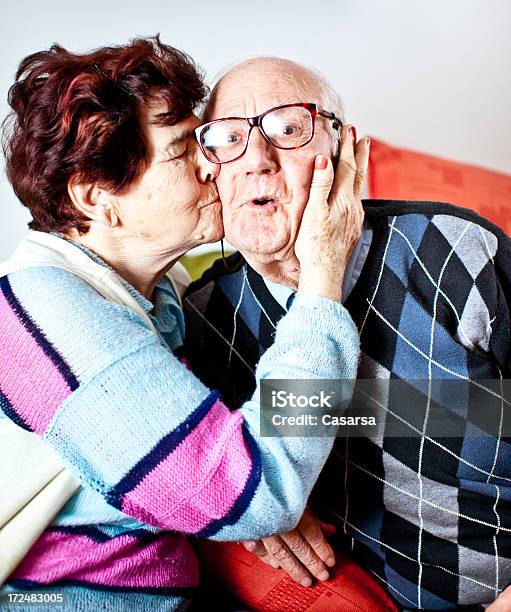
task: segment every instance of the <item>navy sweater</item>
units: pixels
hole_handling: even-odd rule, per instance
[[[338,531],[362,565],[380,579],[401,607],[429,609],[479,609],[480,604],[491,602],[511,581],[511,476],[510,371],[511,241],[500,229],[471,212],[444,203],[365,201],[366,218],[373,228],[373,240],[363,271],[345,304],[360,331],[362,352],[357,377],[384,381],[373,393],[380,427],[363,437],[339,437],[313,493],[312,504],[319,514],[338,525]],[[229,273],[220,260],[188,289],[184,307],[187,320],[187,350],[195,370],[207,385],[213,382],[230,405],[240,405],[255,389],[254,370],[259,358],[272,345],[276,322],[286,313],[273,297],[260,276],[237,253],[228,259]],[[396,381],[407,384],[416,392],[413,403],[406,406],[395,398]],[[449,414],[444,436],[437,425]]]

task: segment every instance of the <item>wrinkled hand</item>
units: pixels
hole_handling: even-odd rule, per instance
[[[267,537],[255,542],[254,541],[242,542],[246,549],[256,554],[267,564],[275,568],[281,568],[285,571],[297,582],[305,586],[311,586],[313,577],[323,581],[329,578],[328,567],[333,567],[335,560],[334,551],[325,539],[325,535],[332,535],[335,531],[335,527],[318,519],[310,509],[306,508],[299,523],[295,529],[283,534]]]
[[[316,293],[339,300],[344,270],[352,251],[360,236],[364,217],[360,195],[367,170],[369,155],[369,139],[362,139],[356,144],[351,126],[343,126],[341,133],[341,140],[339,158],[334,176],[331,160],[325,156],[316,157],[308,201],[303,214],[299,231],[295,245],[295,253],[300,263],[300,273],[299,292]]]
[[[486,612],[511,612],[511,586],[508,586],[488,608],[486,608]]]

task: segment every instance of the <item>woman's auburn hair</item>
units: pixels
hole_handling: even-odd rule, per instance
[[[3,148],[7,163],[7,175],[19,200],[29,209],[32,217],[29,227],[34,230],[66,233],[73,228],[82,234],[88,231],[89,221],[70,201],[67,186],[72,176],[83,182],[96,183],[116,194],[121,194],[140,177],[148,165],[149,157],[143,110],[150,103],[165,102],[169,111],[161,116],[161,125],[174,125],[189,116],[209,93],[199,69],[187,54],[161,42],[157,34],[153,37],[134,39],[128,45],[100,48],[89,53],[75,54],[56,44],[48,50],[29,55],[21,62],[7,99],[12,110],[3,123]]]

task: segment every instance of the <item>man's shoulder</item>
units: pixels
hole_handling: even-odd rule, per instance
[[[511,259],[511,239],[502,229],[473,211],[449,203],[426,201],[364,200],[365,217],[373,228],[375,242],[384,248],[390,236],[396,232],[403,240],[398,243],[405,249],[405,242],[417,246],[422,245],[423,249],[443,243],[452,251],[463,249],[468,252],[471,259],[479,256],[485,259],[491,253],[490,259],[497,267],[508,266]]]
[[[434,217],[445,217],[446,222],[450,217],[452,223],[459,223],[456,219],[467,222],[470,222],[488,231],[493,234],[499,239],[506,241],[510,241],[510,237],[505,234],[503,230],[471,209],[464,208],[460,206],[445,202],[433,201],[400,200],[378,199],[364,199],[363,204],[367,219],[377,224],[389,218],[399,217],[422,216],[430,219]]]
[[[511,280],[511,241],[501,229],[472,211],[448,204],[437,202],[381,201],[365,201],[366,217],[374,228],[373,246],[369,268],[372,274],[364,285],[364,299],[373,294],[375,286],[380,289],[377,299],[371,302],[386,319],[397,321],[406,329],[409,321],[417,322],[421,316],[426,321],[434,320],[467,347],[477,346],[487,352],[490,347],[492,329],[499,327],[502,332],[510,326],[507,322]],[[402,307],[407,308],[408,316],[403,315]],[[491,326],[498,320],[502,325]]]

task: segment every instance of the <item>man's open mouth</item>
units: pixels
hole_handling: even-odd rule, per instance
[[[273,198],[258,198],[251,200],[251,204],[252,203],[258,206],[264,206],[275,201]]]

